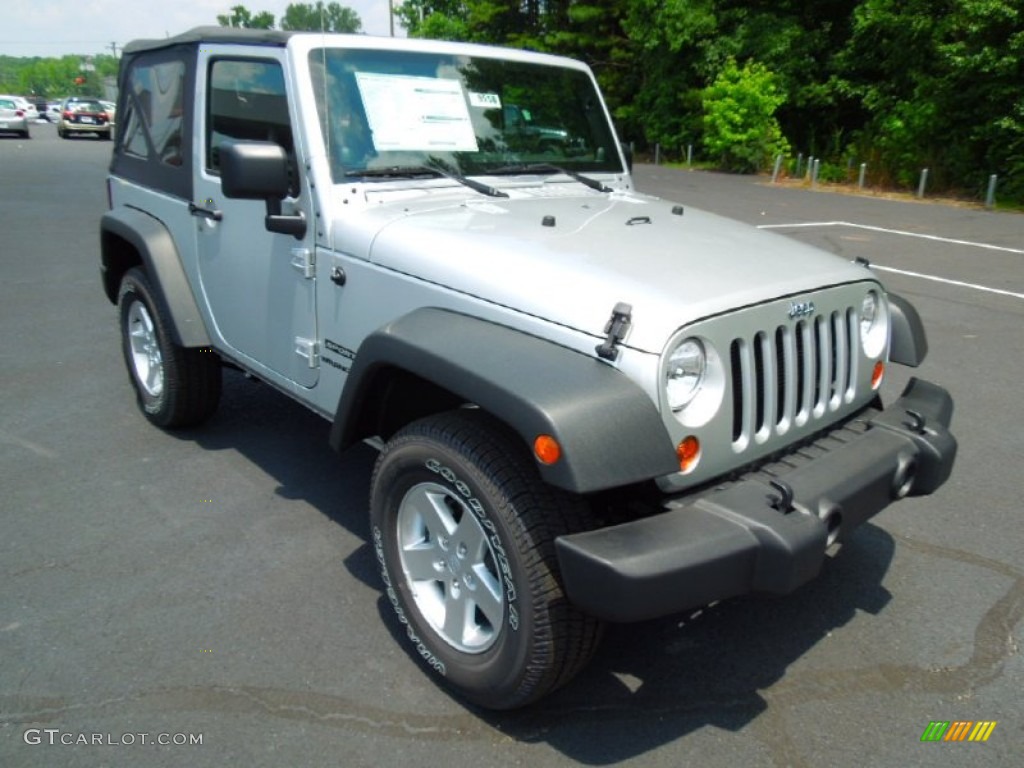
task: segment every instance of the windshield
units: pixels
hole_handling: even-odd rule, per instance
[[[577,172],[622,172],[616,141],[591,78],[583,71],[534,63],[433,53],[366,50],[316,49],[309,54],[321,128],[328,150],[334,182],[358,176],[362,170],[410,167],[441,166],[463,175],[515,172],[533,164],[554,165]]]

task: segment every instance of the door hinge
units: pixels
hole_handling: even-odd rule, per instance
[[[302,274],[304,278],[309,279],[313,278],[315,274],[315,252],[309,248],[301,247],[296,247],[291,249],[291,266],[295,267]]]
[[[315,368],[319,365],[318,354],[319,344],[314,340],[308,339],[301,337],[296,337],[295,342],[295,353],[307,360],[309,368]]]

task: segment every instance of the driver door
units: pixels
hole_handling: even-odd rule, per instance
[[[219,147],[225,140],[272,141],[281,145],[291,160],[291,191],[282,204],[282,212],[310,214],[309,193],[303,194],[292,123],[291,106],[282,63],[283,52],[269,50],[259,58],[218,55],[209,51],[200,53],[198,71],[206,74],[206,87],[199,97],[203,109],[196,143],[201,153],[190,211],[196,219],[198,264],[201,289],[213,320],[214,332],[239,361],[272,379],[310,389],[318,382],[318,366],[312,231],[307,232],[301,240],[291,235],[268,232],[264,224],[266,209],[264,201],[226,198],[222,191],[219,166]]]

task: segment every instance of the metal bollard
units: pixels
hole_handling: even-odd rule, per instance
[[[689,144],[687,147],[687,165],[688,167],[692,166],[692,159],[693,145]]]
[[[794,174],[794,178],[799,178],[801,177],[803,157],[802,153],[798,153],[797,161],[795,170]]]
[[[988,187],[986,197],[985,207],[992,210],[995,206],[995,193],[997,181],[997,174],[992,174],[989,179]]]
[[[866,163],[861,163],[860,166],[858,184],[858,189],[863,190],[865,181],[866,169]]]
[[[922,169],[917,195],[918,198],[923,198],[924,196],[929,170],[928,168]]]
[[[820,170],[821,161],[820,158],[815,158],[813,161],[813,170],[811,176],[811,183],[812,187],[816,187]]]
[[[660,143],[656,143],[655,148],[655,165],[660,165]]]
[[[776,157],[773,170],[772,179],[772,184],[777,183],[778,176],[780,171],[783,159],[783,155],[779,153]]]

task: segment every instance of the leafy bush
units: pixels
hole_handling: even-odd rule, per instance
[[[712,84],[702,92],[704,116],[704,144],[711,156],[719,158],[721,167],[726,170],[750,173],[769,167],[776,155],[789,153],[789,147],[774,113],[786,100],[785,94],[781,92],[774,74],[761,64],[749,60],[741,69],[731,57]]]

